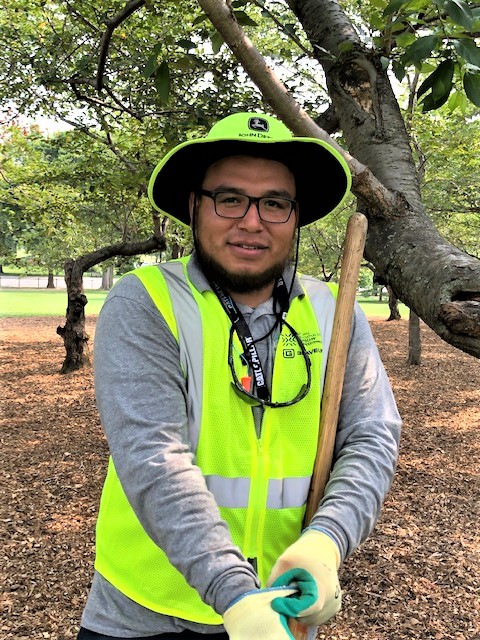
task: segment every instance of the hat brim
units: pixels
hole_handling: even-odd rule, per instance
[[[342,156],[334,148],[318,139],[298,137],[287,141],[245,141],[228,139],[199,139],[185,142],[171,150],[159,163],[152,174],[148,189],[149,199],[155,208],[185,226],[190,226],[189,203],[190,193],[201,186],[201,182],[209,166],[220,159],[231,156],[242,155],[271,159],[285,164],[295,177],[297,191],[295,196],[300,208],[299,221],[301,227],[325,216],[341,204],[349,192],[351,184],[351,176],[348,166]]]

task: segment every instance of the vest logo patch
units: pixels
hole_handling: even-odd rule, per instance
[[[302,341],[306,351],[309,355],[322,353],[322,346],[319,332],[306,331],[298,334],[301,341]],[[282,347],[282,354],[284,358],[291,359],[302,355],[302,351],[294,335],[290,333],[281,333]]]
[[[282,339],[284,346],[296,345],[297,341],[294,335],[290,333],[291,334],[282,334]]]

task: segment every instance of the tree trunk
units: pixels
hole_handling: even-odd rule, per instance
[[[387,285],[387,289],[389,297],[388,304],[389,304],[390,314],[389,319],[388,317],[387,321],[401,320],[401,315],[398,306],[398,299],[396,295],[391,286]]]
[[[182,257],[181,252],[181,248],[179,244],[175,242],[173,242],[171,246],[171,255],[172,259],[177,259],[181,257]]]
[[[54,275],[53,273],[49,271],[48,274],[47,286],[46,288],[48,289],[55,288]]]
[[[66,314],[66,323],[64,327],[57,327],[57,333],[63,338],[66,351],[66,355],[60,373],[68,373],[79,369],[88,363],[88,337],[85,326],[85,307],[88,301],[83,291],[83,273],[95,265],[115,256],[131,256],[150,253],[165,249],[165,242],[163,237],[154,236],[143,242],[124,243],[108,246],[80,257],[75,260],[68,260],[65,264],[65,280],[67,285],[68,303]]]
[[[410,310],[409,319],[409,339],[408,360],[408,364],[413,365],[421,365],[421,339],[420,318],[416,315],[414,311]]]
[[[292,5],[316,51],[326,50],[333,55],[318,59],[325,71],[330,94],[350,153],[369,168],[385,187],[399,195],[398,209],[381,209],[363,193],[358,206],[370,219],[365,255],[385,277],[400,299],[406,304],[446,341],[470,354],[480,357],[480,261],[458,250],[441,237],[424,211],[420,194],[420,187],[404,122],[386,72],[377,56],[362,46],[352,25],[336,1],[330,0],[296,0]],[[340,53],[341,43],[351,46],[345,54]],[[361,177],[354,178],[353,192],[357,191]]]
[[[109,291],[113,286],[113,274],[114,270],[112,264],[102,271],[102,277],[101,290],[105,291]]]
[[[66,323],[64,327],[57,327],[57,333],[63,338],[66,351],[66,356],[61,369],[60,373],[65,374],[80,369],[89,362],[88,351],[88,337],[85,326],[85,307],[88,301],[83,292],[83,270],[80,260],[70,260],[65,263],[65,281],[67,286],[68,300],[68,304],[66,312]]]

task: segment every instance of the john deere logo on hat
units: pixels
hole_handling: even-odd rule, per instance
[[[267,132],[269,129],[269,124],[267,120],[263,118],[257,117],[253,117],[249,119],[248,124],[249,129],[254,131],[258,131]]]

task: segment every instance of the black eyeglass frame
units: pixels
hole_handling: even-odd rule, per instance
[[[269,196],[255,197],[229,190],[225,190],[211,191],[200,188],[197,194],[206,196],[212,199],[214,203],[214,208],[216,215],[225,219],[240,219],[245,217],[252,203],[256,204],[257,211],[260,219],[264,222],[275,224],[283,224],[287,223],[291,216],[293,211],[298,208],[298,201],[280,196]],[[217,208],[216,195],[228,193],[243,197],[248,198],[248,204],[243,215],[227,216],[218,213]],[[267,220],[263,218],[260,209],[260,201],[271,198],[275,198],[290,203],[290,211],[286,219],[281,221],[277,220]]]
[[[290,331],[296,340],[301,350],[305,363],[307,374],[307,382],[301,387],[299,392],[292,400],[284,402],[273,402],[261,399],[245,389],[238,378],[235,369],[233,358],[233,336],[235,329],[232,324],[230,331],[228,357],[228,362],[233,380],[231,384],[235,392],[244,401],[253,406],[262,406],[274,408],[279,408],[291,406],[301,401],[308,393],[311,387],[312,378],[311,367],[311,360],[304,344],[300,337],[290,324],[283,319],[281,323],[285,325]]]

